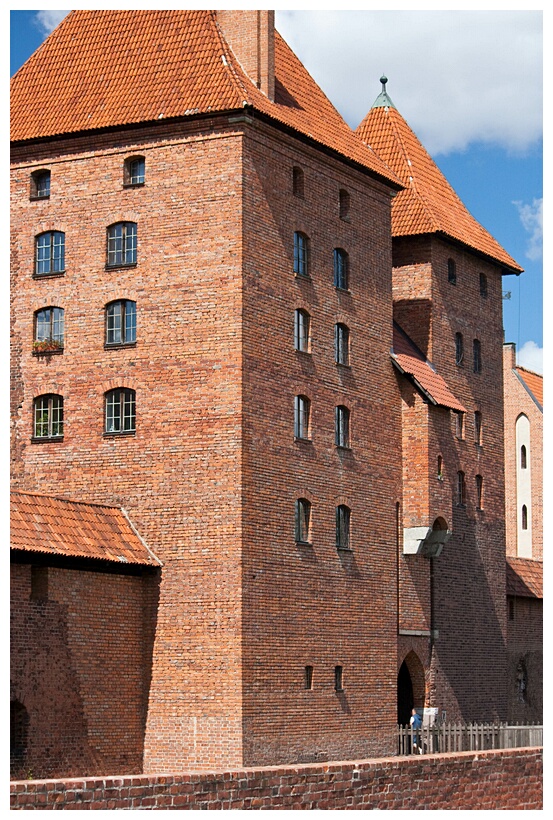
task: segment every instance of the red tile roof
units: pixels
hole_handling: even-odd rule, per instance
[[[246,75],[223,37],[214,10],[99,10],[91,11],[77,10],[70,13],[13,77],[11,84],[11,139],[15,141],[50,137],[95,129],[240,109],[249,106],[354,161],[400,189],[401,184],[380,158],[356,137],[281,37],[275,32],[275,101],[271,102]]]
[[[510,596],[525,597],[543,598],[543,563],[529,559],[511,557],[507,557],[506,572],[506,594]]]
[[[119,563],[158,566],[162,565],[137,533],[123,510],[105,505],[85,503],[32,493],[16,491],[11,493],[10,515],[11,519],[11,549],[61,556],[95,559]]]
[[[541,406],[543,408],[543,376],[535,373],[522,367],[516,366],[515,370],[528,390]]]
[[[381,106],[372,108],[355,132],[380,156],[403,183],[405,187],[392,201],[392,232],[395,237],[438,233],[454,239],[496,261],[513,273],[519,273],[522,269],[491,235],[484,229],[468,211],[430,156],[395,107]]]
[[[453,395],[443,378],[437,373],[432,365],[397,323],[394,322],[392,359],[400,371],[411,378],[417,386],[430,400],[434,404],[449,408],[455,411],[466,412],[465,408]]]

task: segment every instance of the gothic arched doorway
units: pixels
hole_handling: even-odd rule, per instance
[[[423,709],[425,700],[425,682],[424,669],[422,664],[415,652],[410,652],[406,657],[400,667],[397,680],[397,716],[398,724],[403,725],[408,725],[413,707]]]

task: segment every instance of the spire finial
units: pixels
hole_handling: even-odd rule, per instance
[[[382,85],[382,93],[386,93],[386,85],[388,81],[388,78],[383,74],[380,79],[380,81]]]
[[[372,107],[375,108],[379,107],[390,108],[395,108],[394,104],[389,97],[387,93],[386,86],[388,80],[387,76],[383,74],[380,79],[382,86],[382,90],[375,101]]]

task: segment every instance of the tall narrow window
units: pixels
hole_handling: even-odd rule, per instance
[[[295,350],[306,353],[309,353],[310,325],[310,315],[304,310],[296,308],[294,318],[294,346]]]
[[[448,282],[452,284],[456,284],[457,282],[456,268],[456,264],[453,259],[449,258],[448,261]]]
[[[348,290],[349,284],[349,264],[348,255],[345,250],[338,248],[334,248],[334,286],[339,289],[344,290]]]
[[[488,287],[487,278],[485,274],[481,272],[479,275],[479,279],[480,295],[483,298],[487,298],[488,294]]]
[[[439,455],[437,461],[437,477],[439,480],[443,480],[443,460],[441,455]]]
[[[124,165],[124,186],[135,186],[144,184],[145,180],[145,158],[141,156],[126,158]]]
[[[313,687],[313,666],[309,665],[305,666],[304,673],[304,686],[306,690],[311,690]]]
[[[463,440],[465,436],[465,414],[461,412],[456,412],[455,417],[456,415],[456,438]]]
[[[299,543],[309,543],[311,507],[311,503],[307,499],[301,498],[296,500],[295,517],[295,540]]]
[[[463,336],[459,331],[455,335],[455,360],[457,366],[462,366],[464,357],[464,347]]]
[[[460,506],[466,506],[466,489],[465,474],[462,470],[457,473],[457,504]]]
[[[528,529],[528,515],[527,506],[523,504],[521,513],[522,527],[523,531]]]
[[[350,412],[348,408],[344,406],[337,406],[335,409],[335,442],[336,446],[344,448],[349,448],[350,444]]]
[[[474,416],[474,440],[477,445],[482,445],[482,415],[480,411],[475,411]]]
[[[40,170],[32,173],[31,176],[31,199],[42,199],[50,197],[50,186],[51,172],[48,170]]]
[[[34,438],[39,439],[52,439],[61,438],[63,434],[64,417],[63,410],[63,397],[59,395],[43,395],[34,399]]]
[[[347,190],[343,189],[340,189],[339,194],[339,214],[341,219],[345,219],[349,216],[350,206],[350,196]]]
[[[481,351],[481,342],[477,339],[473,339],[473,369],[474,373],[481,373],[482,368]]]
[[[482,510],[483,508],[483,479],[482,475],[478,474],[475,478],[476,487],[477,509]]]
[[[344,691],[343,680],[343,666],[335,666],[334,674],[335,682],[335,691],[340,692]]]
[[[305,396],[300,395],[295,397],[294,412],[294,438],[307,440],[309,438],[310,400]]]
[[[106,345],[114,345],[131,344],[136,341],[136,302],[129,300],[120,300],[109,303],[106,307]]]
[[[110,267],[133,265],[137,263],[137,227],[136,223],[130,222],[122,222],[110,226],[107,230],[107,266]]]
[[[336,545],[338,549],[349,550],[350,548],[350,509],[344,505],[339,505],[336,509]]]
[[[64,272],[65,268],[65,233],[57,231],[49,231],[37,236],[35,242],[35,273],[37,276]]]
[[[62,350],[64,345],[64,309],[57,307],[47,307],[40,310],[35,313],[35,339],[33,348],[36,352]]]
[[[527,453],[526,446],[522,445],[520,449],[520,463],[521,469],[527,469]]]
[[[293,169],[292,179],[293,185],[293,194],[303,199],[304,195],[304,173],[302,169],[298,166],[294,166]]]
[[[309,273],[308,246],[308,237],[304,234],[300,232],[294,232],[294,272],[297,276],[308,277]]]
[[[135,431],[136,417],[136,406],[135,391],[128,389],[115,389],[105,394],[105,433],[118,434],[133,432]]]
[[[344,323],[337,323],[335,326],[335,360],[337,364],[349,366],[350,330]]]

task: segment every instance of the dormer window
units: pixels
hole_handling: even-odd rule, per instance
[[[126,158],[124,165],[124,186],[134,186],[143,185],[145,181],[145,158],[142,156],[138,156],[134,157]]]
[[[41,169],[32,173],[31,176],[31,186],[30,199],[42,199],[49,198],[50,194],[50,181],[51,175],[50,171]]]

